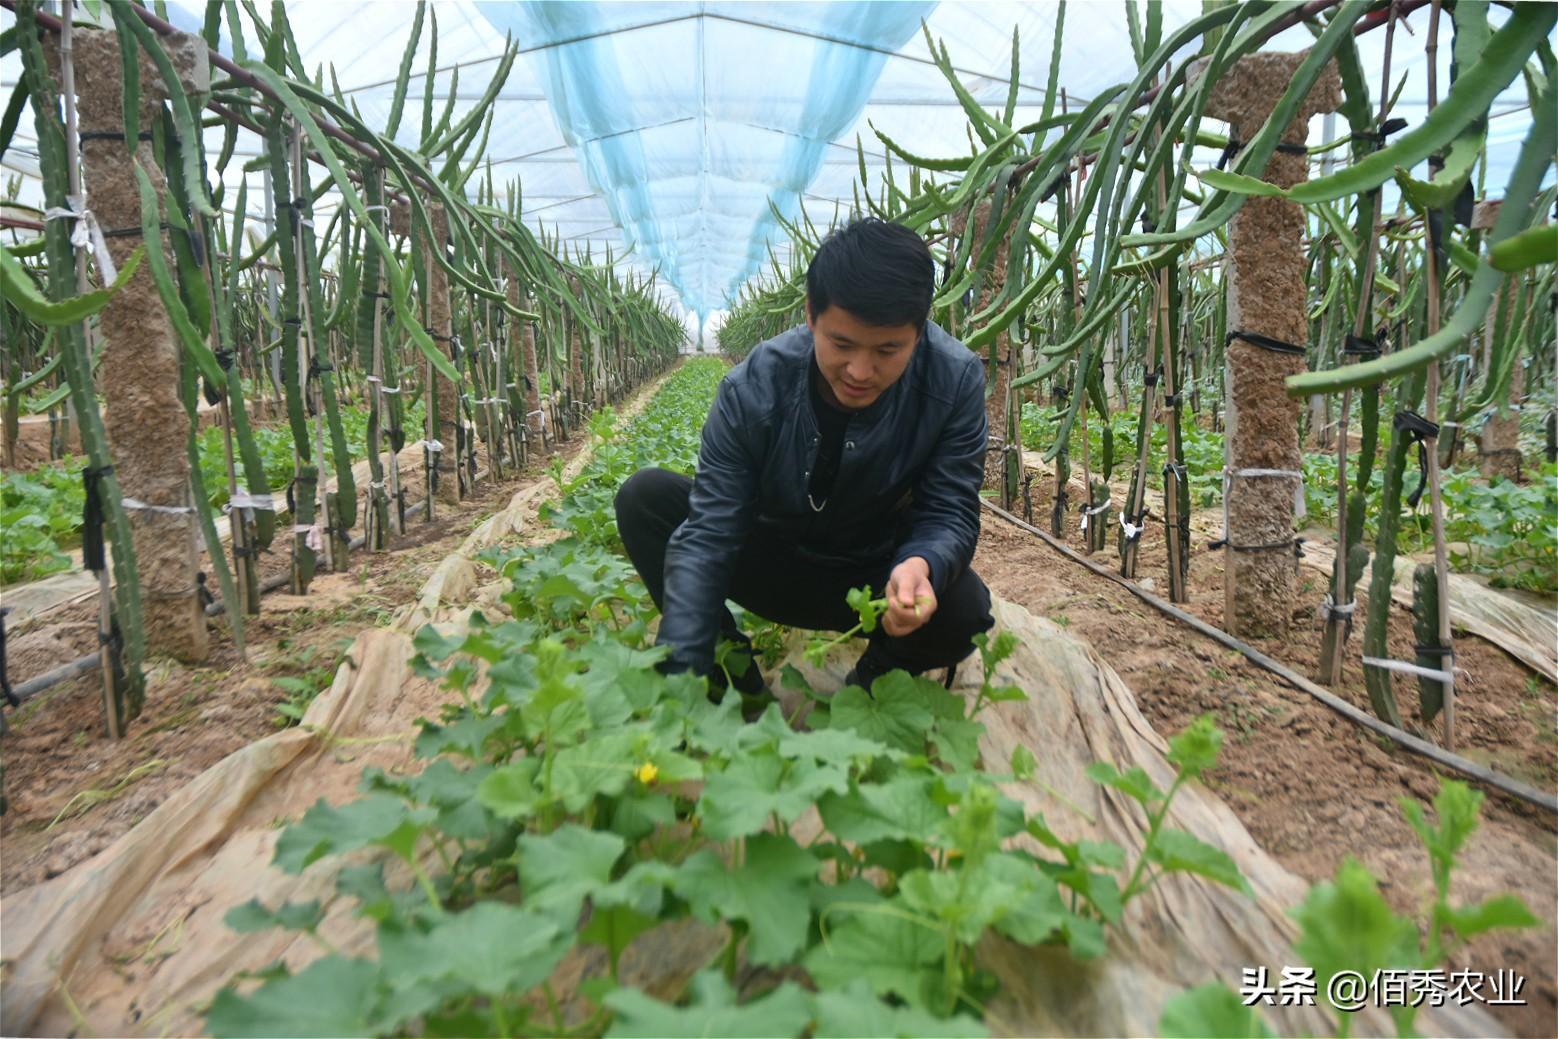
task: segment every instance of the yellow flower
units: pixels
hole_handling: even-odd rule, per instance
[[[653,784],[658,776],[659,770],[657,766],[651,762],[644,762],[635,772],[635,776],[641,784],[648,785]]]

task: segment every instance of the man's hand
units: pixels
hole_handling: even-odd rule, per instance
[[[928,621],[937,608],[937,601],[929,576],[929,564],[923,557],[909,557],[892,570],[887,583],[886,594],[888,609],[882,620],[883,629],[891,636],[900,637],[915,631]]]

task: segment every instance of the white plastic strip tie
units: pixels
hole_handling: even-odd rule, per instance
[[[373,212],[378,211],[383,212],[388,216],[391,212],[389,205],[370,205],[365,207],[364,208],[365,212]]]
[[[375,384],[382,384],[382,380],[380,377],[372,375],[368,375],[364,377],[368,383]]]
[[[69,207],[50,207],[44,211],[44,220],[68,219],[76,221],[69,240],[76,250],[91,248],[100,272],[106,284],[111,284],[118,279],[118,272],[110,254],[100,227],[91,210],[85,207],[80,196],[68,196]]]
[[[292,528],[293,534],[305,534],[305,544],[308,548],[316,552],[322,551],[323,545],[322,532],[318,525],[309,525],[295,524]]]
[[[1119,522],[1125,534],[1127,540],[1135,540],[1146,530],[1145,526],[1137,526],[1129,522],[1123,512],[1122,512],[1119,518]]]
[[[1374,657],[1364,656],[1361,662],[1366,666],[1373,667],[1384,670],[1409,674],[1446,684],[1453,687],[1454,683],[1454,672],[1462,669],[1438,670],[1423,667],[1414,663]]]
[[[444,447],[437,439],[429,440],[425,439],[418,441],[418,446],[422,446],[430,453],[443,453]]]
[[[268,511],[274,511],[274,500],[268,495],[259,495],[251,494],[246,488],[240,487],[230,497],[229,506],[235,508],[244,508]]]
[[[184,515],[191,514],[196,510],[191,506],[169,506],[148,504],[138,499],[129,496],[122,498],[122,505],[125,509],[133,511],[143,511],[173,515]]]
[[[1327,594],[1323,601],[1322,608],[1327,615],[1350,617],[1355,613],[1358,604],[1357,599],[1342,606],[1336,605],[1332,594]]]

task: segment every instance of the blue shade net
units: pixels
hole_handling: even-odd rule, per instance
[[[573,147],[591,188],[601,195],[638,263],[658,267],[689,309],[703,315],[721,307],[767,261],[769,244],[785,238],[770,207],[792,220],[827,151],[853,142],[829,143],[855,124],[889,56],[913,37],[936,3],[585,3],[534,1],[479,5],[484,17],[526,49],[566,141]]]

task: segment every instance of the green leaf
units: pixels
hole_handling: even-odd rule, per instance
[[[931,797],[929,776],[900,772],[885,783],[859,784],[847,792],[826,795],[818,803],[820,815],[826,827],[837,839],[863,845],[890,839],[905,839],[923,842],[928,834],[935,832],[947,816],[947,809]]]
[[[963,1013],[946,1020],[914,1007],[892,1006],[878,999],[866,981],[857,978],[842,990],[820,992],[814,998],[816,1025],[813,1035],[818,1039],[858,1039],[862,1037],[890,1037],[898,1039],[933,1035],[945,1039],[981,1039],[989,1034],[981,1022]]]
[[[686,1007],[668,1005],[634,989],[622,988],[605,997],[605,1005],[614,1012],[614,1020],[606,1035],[618,1039],[662,1039],[669,1036],[719,1036],[734,1039],[769,1039],[773,1037],[800,1036],[811,1020],[810,1000],[804,990],[789,982],[745,1004],[738,1005],[735,992],[719,971],[707,970],[695,976],[691,982],[692,997]]]
[[[536,774],[541,762],[536,758],[524,757],[495,770],[478,787],[477,796],[481,804],[501,818],[510,820],[526,818],[535,812],[543,799],[543,792],[536,782]]]
[[[744,755],[729,763],[724,770],[707,774],[698,807],[704,833],[716,840],[726,840],[759,832],[767,825],[770,815],[777,814],[785,823],[792,822],[826,792],[843,793],[848,787],[847,776],[840,768],[796,760],[786,761],[770,748]]]
[[[0,243],[0,295],[31,320],[51,327],[75,324],[100,312],[120,289],[133,277],[145,255],[145,246],[138,246],[118,272],[112,285],[57,302],[50,301],[35,284],[26,269],[4,245]]]
[[[1037,765],[1036,757],[1026,745],[1018,744],[1013,748],[1011,759],[1011,768],[1016,779],[1026,781],[1034,775]]]
[[[776,965],[790,961],[804,947],[811,914],[797,909],[805,904],[806,894],[820,867],[819,859],[788,837],[760,832],[747,839],[743,864],[733,869],[711,849],[695,853],[676,874],[674,888],[699,917],[715,923],[722,919],[747,921],[750,933],[746,954],[751,963]]]
[[[1291,911],[1301,930],[1293,949],[1316,971],[1317,991],[1325,993],[1334,974],[1344,970],[1358,971],[1368,978],[1377,970],[1389,968],[1418,968],[1420,964],[1417,929],[1411,920],[1396,914],[1380,895],[1374,877],[1360,864],[1349,856],[1338,869],[1335,880],[1313,886],[1303,904]]]
[[[564,931],[536,910],[496,901],[480,901],[461,913],[442,916],[424,932],[412,924],[385,924],[378,933],[381,965],[398,988],[414,982],[448,982],[462,990],[492,996],[523,993],[546,980],[572,944],[573,930]]]
[[[1195,176],[1206,186],[1213,189],[1238,194],[1262,197],[1282,198],[1287,196],[1287,191],[1280,187],[1247,175],[1212,168],[1195,172]]]
[[[1487,931],[1502,928],[1529,928],[1542,926],[1541,921],[1535,916],[1521,899],[1511,894],[1501,894],[1474,906],[1452,909],[1449,914],[1448,922],[1458,937],[1466,941]]]
[[[918,918],[897,899],[856,911],[840,905],[825,918],[824,940],[807,952],[802,963],[822,989],[841,988],[858,978],[866,981],[878,995],[896,994],[912,1005],[924,1008],[939,976],[946,947],[940,930],[932,920]]]
[[[518,840],[517,862],[526,905],[542,910],[572,926],[585,897],[609,881],[612,869],[626,847],[626,842],[616,834],[594,831],[569,823],[546,835],[527,834]]]
[[[1163,798],[1163,794],[1156,787],[1143,769],[1136,765],[1124,773],[1120,773],[1112,764],[1105,762],[1093,762],[1085,771],[1087,776],[1095,782],[1118,789],[1147,807]]]
[[[1186,872],[1200,875],[1249,894],[1253,894],[1238,867],[1227,853],[1183,831],[1165,828],[1159,830],[1147,851],[1149,860],[1157,864],[1166,872]]]
[[[1158,1030],[1162,1039],[1269,1039],[1273,1034],[1253,1006],[1246,1006],[1241,997],[1222,982],[1212,982],[1173,996],[1165,1005],[1159,1020]]]
[[[980,765],[979,738],[986,730],[982,723],[970,720],[942,718],[937,721],[933,731],[932,742],[936,749],[938,757],[953,770],[963,772],[974,772]]]
[[[417,839],[435,817],[432,808],[412,809],[398,798],[384,794],[373,794],[337,809],[321,799],[298,821],[285,829],[277,842],[272,863],[287,873],[298,873],[325,855],[343,853],[369,846],[383,846],[409,862]]]
[[[1528,269],[1543,263],[1558,262],[1558,224],[1547,224],[1520,232],[1494,245],[1489,252],[1489,259],[1493,267],[1503,272],[1513,272]]]
[[[206,1028],[218,1039],[279,1039],[283,1037],[336,1036],[340,1037],[377,1036],[376,1009],[381,994],[377,964],[330,955],[315,961],[297,974],[270,980],[246,997],[228,987],[216,993],[206,1018]]]
[[[593,907],[589,922],[577,933],[581,942],[603,946],[614,961],[637,936],[657,926],[660,922],[657,917],[640,913],[628,906],[597,906]]]
[[[299,931],[310,931],[317,927],[324,915],[318,899],[302,903],[285,903],[272,911],[255,898],[250,901],[231,908],[223,918],[227,926],[238,933],[253,933],[274,928]]]
[[[1219,756],[1223,735],[1209,714],[1203,714],[1189,726],[1170,739],[1167,759],[1189,777],[1194,777],[1215,766]]]
[[[927,732],[936,716],[933,707],[916,679],[901,671],[893,671],[875,681],[872,695],[853,687],[843,689],[833,698],[830,724],[831,728],[851,730],[866,738],[911,754],[924,752]]]

